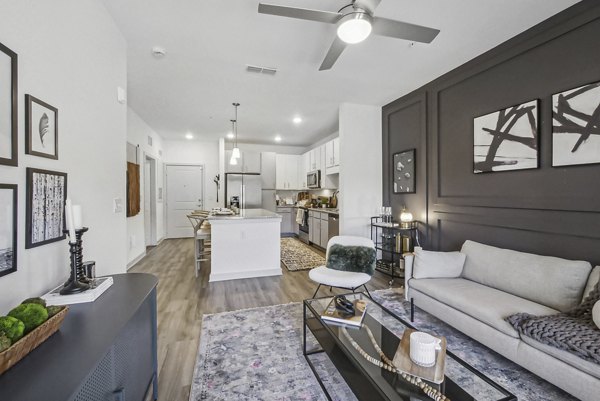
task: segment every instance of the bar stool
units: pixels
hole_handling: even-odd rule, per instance
[[[194,230],[195,267],[195,276],[198,277],[202,262],[209,261],[206,257],[210,255],[211,252],[210,247],[210,224],[206,221],[210,213],[206,211],[195,211],[187,216]]]

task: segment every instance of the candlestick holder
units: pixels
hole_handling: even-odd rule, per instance
[[[75,230],[75,242],[69,242],[70,250],[70,265],[71,271],[69,280],[64,285],[60,292],[61,295],[66,295],[78,293],[88,290],[90,288],[89,281],[86,276],[83,265],[83,254],[82,239],[83,233],[88,231],[88,227],[83,227],[83,228]],[[69,230],[63,230],[64,234],[69,234]]]

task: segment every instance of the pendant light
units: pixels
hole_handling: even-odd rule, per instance
[[[233,120],[235,129],[234,134],[235,132],[235,138],[234,147],[232,153],[232,158],[236,158],[236,159],[241,157],[241,153],[238,144],[237,140],[238,136],[237,128],[238,124],[237,119],[238,119],[237,112],[238,106],[241,104],[237,103],[233,103],[233,104],[235,108],[235,120]]]
[[[237,149],[239,155],[239,150],[237,147],[234,147],[230,161],[229,160],[230,165],[237,165],[237,158],[240,156],[238,155],[236,158],[235,154],[235,150]],[[230,120],[232,124],[232,132],[235,132],[235,120],[231,119],[233,120]],[[234,146],[237,146],[237,143],[234,143]]]

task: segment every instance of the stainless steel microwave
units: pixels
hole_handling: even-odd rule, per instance
[[[310,188],[320,188],[321,173],[319,169],[311,172],[310,171],[307,175],[307,187]]]

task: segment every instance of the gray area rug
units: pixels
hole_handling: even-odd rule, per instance
[[[294,400],[327,401],[325,396],[302,354],[302,306],[300,302],[283,305],[206,315],[203,319],[199,349],[190,395],[190,401],[208,400],[213,401],[257,401]],[[564,401],[576,400],[549,383],[511,362],[428,314],[417,309],[414,325],[422,330],[434,332],[447,337],[449,350],[517,396],[520,401]],[[355,397],[326,355],[318,354],[311,359],[319,371],[325,385],[335,401],[354,401]],[[390,290],[379,290],[371,293],[376,300],[397,315],[408,319],[410,307],[397,292]],[[467,375],[461,380],[461,371],[448,366],[447,372],[451,378],[466,388],[473,388],[475,395],[477,383],[471,383]],[[476,394],[478,400],[490,399],[488,394]]]
[[[281,238],[281,260],[289,271],[308,270],[316,267],[325,265],[325,258],[318,253],[306,244],[295,238],[288,237],[286,238]]]

